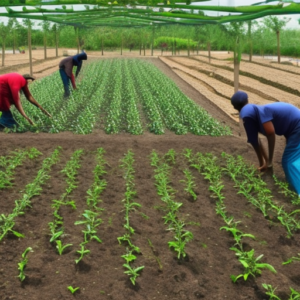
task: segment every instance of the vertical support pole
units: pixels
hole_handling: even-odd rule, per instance
[[[55,23],[55,41],[56,53],[56,57],[58,57],[58,33],[57,26]]]
[[[78,55],[80,51],[80,47],[79,34],[79,29],[80,28],[76,27],[76,31],[77,43],[77,51]]]
[[[29,24],[28,27],[28,43],[29,59],[30,71],[30,75],[33,76],[32,58],[32,53],[31,38],[31,24]]]

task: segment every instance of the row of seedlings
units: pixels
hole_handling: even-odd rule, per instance
[[[275,183],[279,188],[279,192],[289,199],[292,204],[296,206],[297,204],[299,207],[300,203],[300,198],[298,194],[295,191],[291,190],[288,182],[284,182],[278,179],[276,175],[274,174],[273,173],[273,178]]]
[[[168,242],[169,248],[174,249],[175,252],[177,252],[177,258],[181,259],[185,258],[187,254],[185,248],[187,243],[193,239],[193,235],[191,231],[187,230],[185,221],[179,218],[179,210],[182,205],[182,203],[174,201],[175,195],[175,190],[171,188],[170,181],[170,175],[173,168],[166,162],[163,160],[165,159],[173,164],[175,163],[175,152],[172,148],[163,158],[160,158],[158,154],[153,150],[151,153],[151,166],[155,167],[155,175],[154,175],[157,192],[161,199],[165,204],[166,215],[163,216],[164,222],[167,226],[167,230],[174,232],[173,240]]]
[[[124,171],[125,187],[126,185],[125,197],[122,201],[124,204],[124,208],[125,214],[124,218],[125,222],[123,225],[126,231],[122,237],[117,237],[119,244],[125,243],[126,247],[126,253],[122,257],[126,262],[122,265],[126,270],[124,273],[128,275],[133,285],[135,285],[137,277],[141,274],[139,274],[144,268],[144,266],[140,266],[136,267],[134,265],[137,258],[135,254],[140,254],[140,248],[133,244],[131,239],[135,232],[134,228],[130,225],[130,212],[135,210],[137,208],[141,207],[140,203],[135,202],[134,199],[136,195],[135,184],[135,171],[133,166],[134,162],[134,154],[129,150],[125,156],[121,161],[121,165],[120,166]]]
[[[1,214],[0,219],[0,241],[9,233],[11,233],[18,237],[24,237],[24,235],[14,230],[13,229],[16,221],[14,220],[20,215],[24,215],[26,207],[31,207],[31,198],[40,194],[42,190],[42,187],[50,177],[49,173],[51,172],[51,167],[59,161],[60,151],[61,153],[61,147],[57,147],[54,151],[51,156],[43,160],[42,166],[34,180],[30,183],[26,185],[23,195],[22,199],[15,201],[15,206],[12,212],[7,215]]]
[[[6,156],[1,156],[0,159],[0,190],[3,189],[10,187],[13,185],[12,180],[13,182],[16,167],[21,166],[23,163],[27,158],[32,159],[36,158],[37,157],[42,154],[35,148],[29,148],[31,149],[21,150],[17,150],[10,152],[10,154]]]
[[[94,177],[94,181],[90,188],[87,191],[87,208],[82,215],[83,219],[75,222],[75,225],[85,225],[85,229],[82,230],[84,237],[84,241],[80,245],[80,249],[76,252],[81,256],[74,261],[78,264],[86,254],[90,253],[90,250],[85,248],[86,244],[92,240],[96,240],[97,242],[102,243],[102,240],[97,236],[98,227],[102,224],[102,220],[100,217],[100,215],[103,210],[99,205],[102,201],[100,198],[100,196],[105,189],[107,185],[107,181],[102,177],[106,174],[105,167],[106,162],[103,156],[105,152],[103,148],[98,148],[96,155],[96,166],[93,171]]]
[[[72,209],[76,209],[76,205],[74,201],[69,199],[69,196],[73,190],[77,187],[77,182],[76,178],[78,173],[78,169],[80,168],[80,160],[84,150],[80,149],[75,151],[68,162],[67,162],[65,167],[60,172],[66,176],[66,182],[67,186],[65,191],[58,200],[54,199],[51,206],[53,210],[53,216],[54,220],[48,223],[49,228],[50,232],[50,244],[55,242],[57,251],[58,251],[59,255],[62,255],[64,250],[68,247],[73,245],[69,244],[63,245],[63,244],[61,239],[64,233],[63,220],[63,216],[60,215],[60,210],[61,206],[71,206]]]
[[[263,256],[263,254],[256,257],[254,249],[248,251],[244,251],[242,242],[243,238],[248,238],[255,239],[254,235],[246,233],[237,228],[240,221],[235,221],[233,217],[227,215],[226,207],[224,201],[225,197],[222,192],[224,185],[222,179],[222,169],[217,162],[217,157],[216,157],[209,153],[205,155],[198,153],[194,156],[189,148],[185,150],[185,156],[189,162],[191,167],[195,168],[203,175],[205,179],[209,181],[209,190],[211,193],[211,197],[216,199],[216,213],[222,217],[226,225],[220,228],[221,230],[225,230],[231,233],[234,238],[235,242],[234,246],[229,249],[233,250],[244,268],[244,272],[236,276],[231,274],[232,281],[235,282],[240,278],[242,278],[246,281],[250,275],[254,277],[262,273],[262,269],[267,269],[276,274],[274,267],[269,264],[259,262]]]
[[[296,209],[291,212],[285,211],[284,206],[278,206],[272,199],[272,193],[267,187],[266,183],[262,180],[261,176],[257,176],[257,171],[254,167],[247,164],[241,156],[235,157],[229,154],[223,153],[222,156],[226,161],[227,165],[223,170],[224,173],[228,174],[235,183],[235,187],[239,189],[237,194],[241,194],[247,198],[247,200],[260,210],[266,218],[272,218],[276,217],[286,229],[289,237],[292,237],[294,232],[298,231],[300,228],[300,209]]]

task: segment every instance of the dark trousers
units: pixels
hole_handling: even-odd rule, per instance
[[[15,126],[16,125],[17,125],[16,121],[14,119],[12,114],[10,110],[6,111],[3,111],[0,119],[0,126],[3,127],[11,128]]]
[[[64,97],[67,98],[70,96],[70,79],[67,75],[64,69],[59,69],[60,75],[63,83],[64,89]]]

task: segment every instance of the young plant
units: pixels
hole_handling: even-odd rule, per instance
[[[33,252],[31,247],[28,247],[22,254],[22,259],[18,264],[19,275],[18,276],[21,281],[22,281],[26,278],[25,273],[24,271],[28,261],[27,254],[29,252]]]
[[[269,300],[270,298],[270,300],[274,299],[277,300],[281,300],[277,295],[276,297],[275,292],[276,288],[273,288],[272,285],[267,284],[263,283],[262,286],[267,290],[266,295],[270,296]]]
[[[194,178],[191,173],[188,169],[185,169],[184,172],[186,179],[184,180],[180,180],[180,182],[182,182],[187,186],[184,189],[187,193],[191,195],[194,201],[197,200],[197,196],[194,190],[196,187],[196,185],[194,181]]]
[[[255,259],[254,253],[254,249],[250,250],[251,251],[245,252],[241,251],[235,248],[230,249],[235,251],[237,256],[238,256],[238,259],[244,267],[244,273],[237,276],[231,274],[231,278],[234,283],[240,278],[244,278],[245,282],[251,274],[254,278],[257,275],[261,274],[262,270],[263,269],[267,269],[274,273],[277,273],[273,266],[269,264],[265,263],[261,263],[257,262],[264,256],[262,255],[261,255],[256,258]]]
[[[128,270],[123,273],[130,275],[128,276],[131,276],[130,279],[133,285],[135,285],[136,278],[139,276],[138,272],[140,272],[143,268],[144,270],[144,266],[136,267],[138,268],[133,268],[128,264],[123,264],[123,266]]]
[[[67,287],[69,291],[73,294],[80,289],[80,287],[76,287],[74,288],[71,286],[69,286]]]
[[[65,248],[66,249],[68,247],[72,246],[72,244],[70,244],[62,245],[62,244],[61,240],[56,240],[56,245],[57,243],[56,247],[58,251],[59,255],[63,255],[62,254]]]
[[[84,244],[83,243],[79,246],[81,246],[81,249],[76,252],[80,254],[80,255],[79,259],[75,260],[76,264],[77,264],[81,261],[84,256],[85,255],[91,252],[90,251],[90,250],[84,248]]]

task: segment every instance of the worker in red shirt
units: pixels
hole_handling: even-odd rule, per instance
[[[76,70],[75,77],[77,77],[81,69],[82,65],[82,60],[87,60],[87,54],[83,52],[74,56],[70,56],[62,60],[59,65],[59,70],[64,87],[64,97],[67,98],[70,96],[70,81],[74,90],[75,89],[76,89],[75,79],[73,73],[73,67],[76,66]]]
[[[0,110],[2,113],[0,120],[0,128],[12,128],[17,124],[10,110],[10,105],[15,105],[16,108],[25,119],[32,125],[34,125],[33,121],[28,117],[24,111],[20,100],[20,96],[19,92],[22,91],[24,94],[27,100],[37,107],[42,110],[43,113],[50,117],[52,117],[34,98],[31,94],[28,88],[28,81],[36,79],[28,74],[22,75],[15,73],[7,73],[9,74],[0,75]]]

